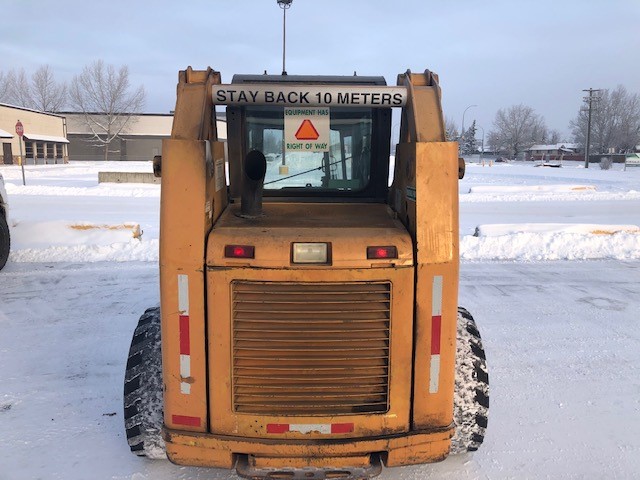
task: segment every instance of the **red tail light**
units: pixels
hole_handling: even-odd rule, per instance
[[[237,245],[226,245],[224,249],[224,254],[226,258],[255,258],[255,246]]]
[[[394,246],[371,246],[367,248],[367,259],[393,259],[397,258],[397,248]]]

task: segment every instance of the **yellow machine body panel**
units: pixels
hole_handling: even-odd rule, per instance
[[[412,343],[412,322],[392,322],[395,317],[408,319],[412,317],[414,271],[412,245],[408,234],[386,205],[272,204],[265,206],[264,216],[254,223],[237,217],[237,209],[229,208],[214,228],[207,247],[208,310],[215,313],[208,324],[211,433],[268,438],[326,438],[326,430],[339,425],[344,431],[337,436],[357,437],[404,432],[409,428],[412,352],[406,346]],[[296,265],[292,260],[291,245],[297,242],[315,242],[331,244],[331,265]],[[398,248],[398,259],[370,260],[366,256],[368,242],[380,239]],[[255,259],[229,259],[221,257],[225,245],[233,242],[255,245]],[[309,426],[285,431],[271,432],[291,423]],[[368,410],[376,415],[363,415]]]
[[[217,72],[181,72],[172,138],[163,142],[160,252],[165,438],[169,459],[180,464],[232,468],[241,457],[254,469],[339,468],[366,468],[377,454],[388,467],[436,461],[446,458],[452,434],[458,275],[458,145],[445,141],[437,77],[431,74],[400,76],[399,83],[408,93],[402,115],[401,142],[397,149],[394,179],[385,200],[370,202],[287,198],[265,202],[260,216],[243,215],[238,197],[227,198],[225,145],[217,141],[210,89],[221,81]],[[324,245],[326,261],[321,263],[298,262],[294,253],[295,244]],[[395,247],[395,257],[371,258],[367,248]],[[229,141],[243,133],[230,128]],[[234,248],[249,255],[229,255]]]

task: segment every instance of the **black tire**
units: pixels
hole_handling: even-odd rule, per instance
[[[473,317],[463,308],[458,309],[455,389],[454,398],[454,419],[456,426],[456,430],[451,442],[450,454],[458,454],[477,450],[483,442],[488,421],[489,399],[489,380],[485,354],[480,335]]]
[[[131,450],[134,454],[151,458],[166,458],[165,444],[161,434],[163,423],[163,391],[161,345],[160,311],[159,307],[149,309],[142,315],[134,332],[129,352],[125,375],[124,390],[124,418],[127,440]]]
[[[10,233],[5,214],[0,206],[0,271],[4,267],[8,259],[10,248]]]

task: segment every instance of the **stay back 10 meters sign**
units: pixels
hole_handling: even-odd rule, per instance
[[[289,152],[293,151],[312,152],[328,152],[330,143],[330,108],[284,108],[285,146],[285,151]]]

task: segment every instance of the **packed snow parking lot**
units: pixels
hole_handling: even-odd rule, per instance
[[[531,162],[484,166],[468,163],[466,176],[460,183],[461,283],[459,304],[471,310],[482,332],[489,365],[492,402],[486,441],[477,453],[450,458],[438,464],[384,470],[380,479],[465,478],[637,478],[640,467],[640,318],[640,168],[603,171],[593,164],[588,170],[574,163],[558,168],[535,167]],[[124,434],[122,415],[122,389],[126,356],[137,319],[147,307],[158,304],[158,220],[160,187],[156,185],[97,184],[99,170],[151,171],[150,163],[76,162],[66,165],[26,165],[26,187],[18,166],[0,166],[9,196],[12,252],[0,280],[0,479],[229,479],[238,477],[224,470],[177,467],[165,460],[151,461],[131,456]],[[133,238],[136,224],[142,237]]]

